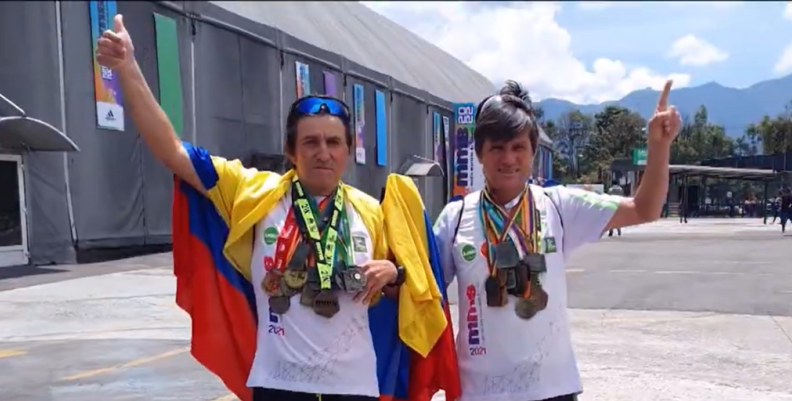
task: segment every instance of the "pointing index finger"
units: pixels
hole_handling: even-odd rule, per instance
[[[669,94],[674,80],[667,80],[662,91],[658,100],[657,107],[657,112],[662,112],[666,110],[668,101]]]

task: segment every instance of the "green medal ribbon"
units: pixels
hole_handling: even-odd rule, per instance
[[[304,230],[303,234],[313,247],[317,270],[319,274],[321,290],[328,290],[332,289],[332,282],[334,263],[339,256],[337,252],[337,244],[340,238],[339,229],[341,224],[348,225],[344,204],[344,192],[342,188],[336,189],[332,206],[328,205],[321,215],[314,199],[308,196],[299,180],[295,178],[292,183],[293,193],[293,208],[298,221]],[[332,212],[326,225],[320,230],[319,223],[320,219],[326,219],[328,210]],[[347,250],[342,246],[341,252],[348,256]]]

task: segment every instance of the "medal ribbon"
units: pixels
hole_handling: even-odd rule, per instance
[[[493,201],[486,190],[482,192],[480,216],[487,244],[490,273],[495,276],[495,259],[494,251],[496,244],[509,240],[520,244],[524,252],[533,253],[538,249],[539,214],[529,187],[527,186],[520,196],[519,207],[510,213]],[[528,244],[524,243],[527,238]]]
[[[479,214],[486,239],[488,266],[492,276],[496,275],[495,262],[495,246],[499,243],[504,242],[509,236],[509,232],[515,228],[519,227],[519,224],[515,226],[516,221],[522,220],[522,211],[524,204],[521,203],[519,207],[511,214],[493,202],[487,190],[482,191]],[[520,197],[524,197],[525,192],[523,191]]]
[[[320,280],[320,288],[325,291],[332,288],[333,266],[337,256],[336,247],[340,236],[338,229],[341,223],[344,206],[344,191],[339,187],[335,192],[331,216],[328,223],[321,231],[317,221],[320,217],[315,200],[307,196],[300,181],[295,177],[292,183],[292,209],[300,226],[304,230],[303,234],[313,247],[313,254]]]
[[[275,252],[274,265],[268,270],[285,271],[289,261],[292,257],[297,245],[300,241],[300,232],[297,226],[294,212],[290,209],[287,214],[283,227],[279,233]],[[323,211],[329,198],[326,198],[320,202],[319,207]]]

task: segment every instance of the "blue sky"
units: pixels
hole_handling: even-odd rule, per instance
[[[509,77],[527,84],[537,98],[556,97],[582,103],[592,103],[620,98],[633,90],[649,87],[660,88],[667,77],[675,80],[675,87],[695,86],[714,81],[726,86],[744,88],[757,82],[792,73],[792,6],[785,2],[513,2],[362,2],[368,6],[447,51],[498,84]]]

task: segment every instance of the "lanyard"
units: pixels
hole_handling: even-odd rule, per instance
[[[525,190],[521,193],[517,209],[510,213],[493,201],[486,190],[482,191],[479,214],[486,242],[488,265],[491,274],[495,276],[495,247],[499,242],[512,241],[515,236],[525,252],[532,253],[538,249],[538,236],[540,222],[537,208],[529,187],[526,186]]]
[[[340,236],[338,230],[344,213],[344,190],[339,187],[335,192],[333,204],[325,207],[320,217],[315,200],[307,195],[300,181],[295,177],[292,183],[292,210],[304,237],[311,245],[320,281],[320,288],[325,291],[332,288],[333,267],[337,256],[336,247]],[[319,222],[328,219],[327,212],[332,213],[322,230],[319,226]]]
[[[281,272],[285,271],[288,263],[292,256],[300,239],[300,231],[296,224],[295,215],[291,209],[288,212],[284,225],[278,236],[275,254],[274,262],[271,266],[267,266],[267,271],[274,269]],[[326,202],[329,198],[325,198],[319,205],[319,209],[324,209]]]

